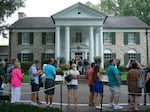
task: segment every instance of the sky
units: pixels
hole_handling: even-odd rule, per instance
[[[66,8],[71,6],[72,5],[77,3],[80,2],[84,4],[89,1],[93,3],[94,4],[96,4],[100,2],[100,0],[26,0],[25,3],[26,6],[23,8],[21,8],[14,13],[11,17],[7,19],[6,23],[11,24],[15,22],[16,20],[17,22],[18,16],[18,12],[23,12],[25,13],[27,17],[49,17],[54,14]],[[0,45],[8,45],[8,39],[4,38],[0,36]]]

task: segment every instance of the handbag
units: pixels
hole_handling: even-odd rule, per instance
[[[65,77],[65,81],[67,82],[71,82],[71,81],[73,78],[72,74],[71,74],[69,70],[69,74],[66,76]]]
[[[143,74],[142,74],[140,70],[139,69],[139,73],[137,79],[137,84],[138,88],[144,88],[145,87]]]

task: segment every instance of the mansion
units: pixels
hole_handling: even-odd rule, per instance
[[[19,19],[9,27],[9,58],[10,60],[15,57],[18,57],[19,61],[24,62],[34,61],[36,59],[40,60],[41,63],[50,56],[57,60],[62,57],[64,57],[67,64],[71,60],[76,58],[78,55],[82,59],[87,59],[91,62],[93,62],[95,56],[101,56],[101,68],[104,68],[104,61],[113,58],[121,60],[121,65],[124,65],[128,63],[128,60],[133,59],[138,61],[142,64],[145,65],[149,64],[150,58],[150,52],[149,45],[150,41],[149,37],[150,33],[150,27],[138,18],[133,16],[126,16],[122,17],[108,16],[93,9],[79,2],[49,17],[26,17],[24,13],[19,13]]]

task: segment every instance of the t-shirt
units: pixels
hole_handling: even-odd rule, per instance
[[[88,85],[92,85],[93,81],[92,82],[93,69],[94,68],[90,68],[89,71],[88,71],[86,76]]]
[[[55,80],[56,70],[54,66],[49,64],[46,64],[43,69],[45,74],[45,79],[50,79]]]
[[[74,76],[78,76],[80,74],[78,70],[70,70],[69,69],[68,74],[72,74]],[[68,82],[67,85],[78,85],[78,79],[72,79],[71,82]]]
[[[116,80],[116,75],[120,76],[119,77],[120,83],[121,86],[122,82],[121,75],[119,71],[115,66],[111,65],[109,65],[107,69],[108,81],[108,86],[114,87],[115,86],[119,86],[118,83],[117,78]]]
[[[36,74],[38,72],[36,67],[37,66],[33,65],[29,68],[29,74],[30,82],[35,81],[34,82],[35,84],[39,84],[39,76],[37,75],[33,75]],[[31,80],[32,80],[33,81],[31,81]]]

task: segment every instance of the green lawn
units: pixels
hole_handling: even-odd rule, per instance
[[[45,108],[34,106],[22,104],[9,104],[11,103],[1,104],[0,102],[0,112],[60,112],[62,111],[58,108]]]

